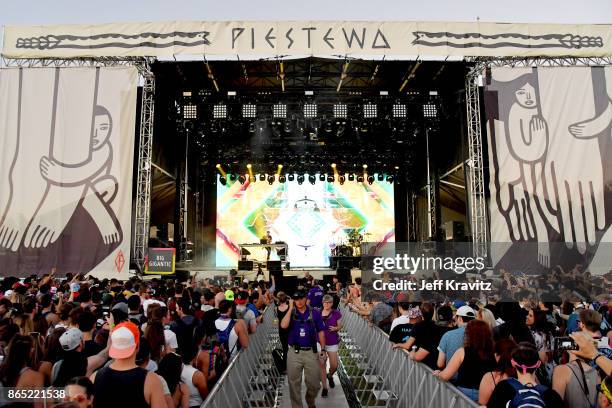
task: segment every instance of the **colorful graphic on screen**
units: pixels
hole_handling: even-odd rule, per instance
[[[342,248],[343,254],[352,249],[350,245],[359,236],[366,242],[394,242],[394,203],[393,184],[383,181],[375,181],[371,184],[347,181],[343,184],[320,181],[316,174],[316,182],[311,184],[307,175],[302,185],[296,180],[279,183],[278,176],[272,185],[265,181],[247,182],[243,185],[236,181],[228,181],[224,186],[217,178],[217,220],[216,243],[216,266],[236,268],[239,257],[239,245],[258,243],[270,233],[273,242],[285,242],[288,246],[287,261],[294,267],[320,267],[329,265],[329,256]],[[248,260],[266,261],[267,253],[266,248],[249,248]],[[278,260],[279,256],[272,249],[269,260]],[[348,255],[359,255],[355,251]]]

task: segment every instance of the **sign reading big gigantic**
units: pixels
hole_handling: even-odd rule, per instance
[[[572,25],[435,22],[388,22],[314,21],[310,22],[180,22],[124,23],[88,25],[10,26],[5,28],[3,55],[14,58],[58,58],[111,56],[115,57],[193,55],[216,57],[258,58],[271,55],[358,56],[385,56],[389,58],[467,56],[519,57],[524,56],[612,56],[612,25]]]
[[[105,276],[126,277],[129,265],[131,218],[131,198],[137,76],[136,68],[14,68],[0,69],[0,274],[23,275],[35,273],[46,273],[56,267],[60,273],[94,273]]]

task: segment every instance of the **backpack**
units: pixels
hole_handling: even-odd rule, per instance
[[[254,314],[256,318],[261,314],[254,304],[250,303],[249,303],[246,305],[247,309],[251,310]]]
[[[516,392],[516,394],[508,406],[508,408],[547,408],[543,398],[544,393],[549,389],[545,386],[541,385],[530,386],[524,385],[514,378],[510,378],[506,381],[513,387]]]
[[[229,357],[224,346],[216,340],[210,346],[208,350],[209,356],[209,372],[214,369],[216,375],[213,379],[208,382],[208,385],[211,386],[215,384],[227,367],[229,363]]]
[[[217,340],[219,344],[223,347],[229,359],[234,349],[230,349],[229,344],[229,340],[233,329],[237,321],[232,318],[227,326],[224,330],[217,330]],[[238,340],[233,348],[239,348],[239,344]]]

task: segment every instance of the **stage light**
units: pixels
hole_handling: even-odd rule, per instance
[[[279,178],[279,182],[281,183],[285,183],[286,179],[286,176],[284,175],[280,175]]]
[[[286,121],[285,121],[283,130],[284,130],[285,133],[290,133],[292,130],[291,122],[288,120]]]
[[[355,175],[353,173],[349,173],[348,176],[348,181],[352,181],[351,182],[355,180]]]
[[[376,118],[377,116],[377,106],[378,105],[369,103],[363,105],[363,117],[366,118]]]
[[[303,184],[303,183],[305,179],[304,175],[298,175],[297,177],[297,181],[299,185]]]
[[[257,114],[257,109],[256,105],[252,104],[243,104],[242,107],[242,117],[245,118],[256,118]]]
[[[326,133],[331,133],[333,130],[333,122],[330,120],[328,120],[324,122],[323,127],[323,131]]]
[[[334,181],[334,176],[332,175],[327,175],[327,182],[329,183],[333,183]]]
[[[303,113],[305,118],[316,118],[317,116],[317,105],[315,104],[304,104],[303,109]]]
[[[390,176],[387,176],[387,182],[392,183],[394,182],[394,177],[392,175],[388,175]]]
[[[373,184],[374,180],[374,176],[370,175],[367,178],[368,185],[369,183],[370,185]]]
[[[185,104],[187,105],[183,105],[183,119],[197,119],[197,105],[189,104]]]
[[[424,104],[423,107],[423,116],[427,118],[436,118],[437,116],[437,110],[436,105],[430,104]]]
[[[358,175],[357,178],[357,182],[362,183],[363,183],[364,179],[364,176],[362,175]]]
[[[338,177],[339,181],[339,184],[342,185],[343,185],[345,181],[345,177],[346,176],[342,175]]]
[[[282,164],[278,164],[278,168],[281,169],[283,168],[283,165]]]
[[[236,174],[230,174],[229,178],[232,182],[236,181],[237,177]]]
[[[286,118],[287,114],[287,105],[283,104],[276,104],[272,106],[273,116],[273,118]]]
[[[227,179],[224,177],[220,177],[219,180],[221,184],[225,186],[227,182]]]
[[[246,179],[244,175],[240,175],[238,179],[238,181],[241,183],[239,184],[244,184],[246,181]]]
[[[259,180],[261,181],[265,181],[266,177],[264,174],[259,174]]]
[[[347,105],[345,104],[334,104],[333,107],[333,113],[335,118],[347,118]]]
[[[394,118],[404,118],[407,116],[407,112],[406,105],[404,104],[394,104],[392,108],[392,113]]]
[[[319,181],[324,182],[326,178],[325,175],[326,174],[319,174]]]
[[[378,181],[383,181],[384,179],[384,174],[382,173],[378,173],[377,176]]]
[[[332,163],[331,166],[331,167],[335,169],[336,167],[336,163]]]
[[[274,183],[275,179],[276,178],[272,175],[269,175],[267,179],[269,185],[272,185]]]
[[[310,184],[314,185],[316,181],[316,177],[313,175],[309,175],[309,180]]]
[[[367,164],[363,164],[363,166],[362,166],[364,170],[368,168],[368,165]]]
[[[250,133],[254,133],[256,130],[256,126],[254,122],[253,122],[249,124],[248,130]]]
[[[221,164],[217,163],[215,167],[218,169],[222,168],[221,167]]]
[[[287,177],[288,181],[293,182],[295,179],[295,175],[292,173],[290,173]]]
[[[213,106],[213,118],[216,119],[223,119],[227,118],[227,106],[223,104],[218,104]]]
[[[252,167],[253,166],[249,163],[249,165],[248,163],[246,167],[248,168],[246,169],[251,169]]]
[[[252,183],[256,182],[256,177],[253,175],[249,175],[249,182]]]

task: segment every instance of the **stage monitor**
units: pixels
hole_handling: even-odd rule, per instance
[[[224,185],[217,179],[216,267],[235,267],[240,257],[237,249],[239,244],[257,243],[270,232],[273,242],[286,242],[288,246],[287,260],[291,262],[291,267],[327,267],[333,249],[338,245],[349,245],[349,236],[356,230],[362,235],[364,242],[394,242],[394,185],[385,181],[375,181],[371,184],[348,180],[344,183],[321,181],[317,173],[314,184],[307,182],[301,184],[295,179],[280,184],[277,176],[273,183],[257,181],[244,183],[228,181]],[[250,248],[251,258],[265,263],[267,257],[266,247]],[[279,256],[273,248],[269,260],[279,260]]]

